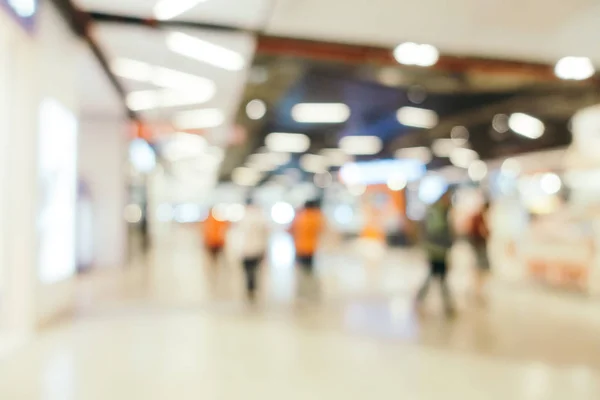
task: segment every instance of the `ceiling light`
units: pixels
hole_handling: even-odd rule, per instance
[[[118,58],[111,62],[111,70],[114,74],[123,78],[141,82],[150,83],[157,86],[169,89],[176,89],[180,91],[188,93],[193,92],[195,96],[210,98],[214,95],[216,88],[214,82],[209,79],[167,68],[148,64],[140,61],[122,58]]]
[[[470,178],[474,181],[481,181],[486,177],[488,170],[486,163],[480,160],[474,160],[468,168],[468,174]]]
[[[423,146],[418,146],[420,147],[405,148],[397,150],[394,157],[401,159],[411,159],[418,160],[424,164],[428,164],[432,159],[432,154],[431,150],[427,147]]]
[[[411,86],[407,91],[407,96],[408,100],[415,104],[420,104],[424,102],[426,100],[427,96],[427,92],[425,88],[423,86],[415,85],[416,86]]]
[[[326,171],[328,166],[325,157],[320,155],[312,154],[305,154],[300,157],[300,164],[301,168],[308,172],[313,173],[321,173]]]
[[[360,184],[354,184],[356,185],[352,185],[348,186],[348,190],[351,195],[356,196],[356,197],[361,196],[365,193],[367,188],[366,185]]]
[[[398,63],[406,65],[413,65],[425,67],[435,65],[439,58],[439,52],[434,46],[427,44],[420,44],[409,42],[398,45],[393,52],[394,57]]]
[[[156,19],[161,20],[167,20],[172,19],[190,10],[199,4],[207,0],[161,0],[154,6],[154,15]]]
[[[509,130],[508,121],[509,119],[507,115],[503,114],[498,114],[493,117],[492,123],[492,127],[499,133],[505,133]]]
[[[572,80],[584,80],[589,78],[594,75],[595,71],[594,67],[590,59],[586,57],[576,57],[568,56],[570,57],[565,57],[559,60],[555,66],[554,72],[559,79]]]
[[[128,94],[126,99],[127,105],[130,110],[137,111],[160,108],[177,107],[204,103],[212,98],[214,94],[214,87],[213,90],[203,92],[183,92],[172,90],[150,90],[138,91]]]
[[[407,126],[411,126],[413,127],[430,129],[434,127],[438,124],[438,116],[436,112],[432,110],[406,106],[399,109],[397,113],[397,119],[400,124]]]
[[[462,146],[466,144],[469,138],[469,132],[467,128],[463,126],[455,126],[451,131],[451,135],[450,135],[453,142],[458,146]]]
[[[170,50],[183,56],[215,66],[230,71],[239,71],[243,69],[246,63],[244,58],[241,54],[222,46],[179,32],[173,32],[168,34],[167,39],[167,45]]]
[[[543,122],[536,118],[526,114],[522,113],[514,113],[509,116],[508,124],[511,130],[520,135],[526,137],[530,139],[535,139],[539,138],[543,135],[545,128]]]
[[[258,171],[254,169],[246,167],[239,167],[234,169],[231,177],[233,182],[238,185],[243,186],[255,186],[259,182],[263,175]]]
[[[265,139],[265,143],[268,149],[275,152],[290,153],[302,153],[308,150],[310,146],[310,141],[309,137],[303,134],[293,133],[274,132],[269,134]]]
[[[457,147],[451,139],[443,138],[437,139],[432,143],[432,150],[434,154],[438,157],[449,157],[453,150]]]
[[[346,104],[340,103],[301,103],[293,106],[291,112],[292,117],[296,122],[307,123],[342,123],[349,119],[351,113],[350,109]]]
[[[182,133],[177,133],[171,136],[161,150],[161,153],[168,161],[175,162],[182,159],[197,157],[204,153],[208,146],[208,144],[205,138],[199,135],[186,133],[180,132]]]
[[[174,120],[174,125],[180,129],[200,129],[217,127],[224,123],[225,117],[221,109],[209,108],[207,109],[203,109],[180,112],[175,115]]]
[[[252,120],[258,120],[264,117],[266,113],[267,109],[265,102],[259,99],[255,99],[248,102],[246,106],[246,113],[248,117]]]
[[[118,58],[111,62],[111,70],[114,74],[123,78],[137,81],[146,82],[150,81],[152,79],[153,71],[153,67],[146,63],[134,60],[122,58]]]
[[[542,190],[547,194],[552,195],[558,193],[562,187],[562,183],[560,177],[553,173],[547,173],[542,176],[540,180],[540,185]]]
[[[320,150],[320,154],[327,159],[327,163],[331,166],[339,167],[351,161],[351,157],[346,152],[341,149],[337,148],[328,148]]]
[[[386,184],[390,178],[400,174],[410,182],[420,179],[424,175],[426,168],[422,163],[416,160],[392,160],[387,159],[380,160],[350,163],[343,166],[340,170],[339,177],[342,182],[347,185],[360,184],[370,185],[375,184]]]
[[[402,190],[406,187],[407,183],[407,180],[405,176],[401,174],[396,174],[391,176],[388,180],[387,185],[390,190],[394,191],[398,191]]]
[[[348,154],[355,155],[374,155],[378,153],[382,150],[383,146],[383,142],[379,137],[375,136],[347,136],[340,139],[339,145],[340,149]]]
[[[479,156],[474,150],[459,147],[452,150],[450,154],[450,162],[455,166],[461,168],[468,168],[473,161],[477,160]]]

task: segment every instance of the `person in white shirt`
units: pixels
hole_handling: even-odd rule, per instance
[[[248,198],[247,205],[244,217],[237,225],[239,235],[242,262],[245,272],[247,293],[250,299],[254,299],[257,287],[257,275],[258,269],[266,253],[268,243],[269,231],[267,222],[263,212],[260,208],[253,203],[252,199]]]

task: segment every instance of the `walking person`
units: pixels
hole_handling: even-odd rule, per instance
[[[216,265],[224,249],[229,223],[222,218],[218,214],[217,210],[213,207],[210,212],[207,218],[202,224],[203,238],[206,250],[210,258],[211,264]]]
[[[436,280],[440,283],[445,309],[447,316],[453,316],[455,311],[451,294],[447,282],[448,268],[447,257],[453,241],[449,217],[451,205],[451,196],[449,191],[446,191],[437,202],[431,205],[426,212],[424,232],[424,244],[429,263],[429,273],[418,293],[417,298],[417,304],[420,305],[428,293],[429,287],[432,280]]]
[[[314,270],[314,258],[319,242],[321,236],[325,228],[325,221],[318,200],[310,200],[305,203],[305,207],[298,212],[292,224],[291,231],[294,240],[296,255],[296,259],[298,263],[307,275],[312,275]]]
[[[469,237],[470,241],[476,256],[477,263],[475,295],[479,302],[485,302],[484,289],[489,277],[490,269],[489,259],[487,250],[489,234],[489,226],[488,222],[489,216],[489,202],[485,202],[481,208],[472,218]]]
[[[241,249],[241,257],[244,270],[247,295],[250,300],[255,300],[258,283],[257,278],[258,271],[267,251],[269,232],[267,221],[262,210],[249,198],[246,203],[246,208],[244,216],[237,226],[239,230],[239,237]]]

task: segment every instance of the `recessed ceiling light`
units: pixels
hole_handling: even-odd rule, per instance
[[[406,106],[399,109],[397,113],[397,119],[400,124],[407,126],[415,127],[420,128],[430,129],[434,127],[438,124],[438,116],[436,112],[432,110]]]
[[[595,72],[595,69],[590,59],[586,57],[576,57],[568,56],[570,57],[565,57],[559,60],[555,66],[554,70],[557,77],[567,80],[584,80],[593,76]]]
[[[520,135],[530,139],[537,139],[541,137],[544,133],[545,129],[543,122],[536,118],[526,114],[522,113],[514,113],[509,116],[508,124],[511,130]]]
[[[313,154],[305,154],[300,157],[300,165],[302,169],[308,172],[313,173],[319,173],[326,172],[328,165],[326,160],[324,156]]]
[[[203,92],[182,92],[174,90],[148,90],[132,92],[128,94],[126,100],[128,108],[134,111],[138,111],[161,108],[178,107],[190,105],[201,104],[211,99],[214,95],[214,89]]]
[[[493,117],[492,124],[492,126],[496,132],[501,133],[506,133],[510,129],[508,125],[508,121],[509,117],[507,115],[503,114],[498,114]]]
[[[468,170],[468,174],[470,178],[474,181],[481,181],[486,177],[488,170],[487,166],[485,162],[480,160],[475,160],[469,165]]]
[[[296,122],[307,123],[342,123],[348,120],[351,113],[350,109],[346,104],[340,103],[301,103],[293,106],[291,112],[293,118]]]
[[[157,2],[154,8],[154,15],[156,19],[161,20],[167,20],[172,19],[190,10],[206,0],[161,0]]]
[[[234,169],[231,177],[233,182],[238,185],[243,186],[255,186],[259,182],[262,177],[261,172],[251,168],[245,167],[239,167]]]
[[[449,157],[452,151],[457,147],[454,142],[450,139],[446,138],[441,138],[435,140],[432,144],[432,150],[434,154],[438,157]]]
[[[180,129],[201,129],[218,127],[224,123],[225,119],[224,113],[220,109],[210,108],[204,109],[194,110],[177,113],[174,118],[174,125]]]
[[[253,120],[258,120],[264,117],[266,113],[267,109],[265,102],[259,99],[253,99],[247,103],[246,108],[246,113],[248,117]]]
[[[451,138],[454,143],[458,146],[462,146],[466,144],[469,139],[469,132],[467,128],[463,126],[455,126],[451,131]]]
[[[473,161],[477,160],[479,156],[475,151],[470,149],[457,147],[457,148],[453,149],[451,153],[449,158],[451,163],[455,166],[461,168],[468,168]]]
[[[341,149],[337,148],[327,148],[320,150],[320,154],[326,158],[329,165],[339,167],[351,161],[351,158],[348,153],[347,153]]]
[[[275,152],[290,153],[302,153],[308,150],[310,146],[310,138],[304,134],[294,133],[275,132],[269,134],[265,139],[265,143],[268,149]]]
[[[418,160],[427,165],[432,159],[432,154],[431,150],[427,147],[423,146],[418,147],[406,148],[400,149],[395,153],[395,157],[401,159],[413,159]]]
[[[340,149],[348,154],[355,155],[374,155],[378,153],[382,150],[383,146],[383,142],[379,137],[375,136],[347,136],[340,139],[339,145]]]
[[[243,69],[246,63],[244,57],[240,54],[232,50],[198,38],[190,35],[178,32],[173,32],[168,34],[167,39],[167,45],[170,50],[186,57],[212,65],[224,69],[232,71],[239,71]]]
[[[216,91],[216,87],[213,81],[206,78],[163,67],[159,66],[155,66],[144,62],[123,58],[118,58],[111,62],[111,71],[116,75],[126,79],[142,82],[149,83],[159,87],[170,89],[175,89],[182,92],[191,93],[193,92],[195,96],[201,96],[212,97]]]
[[[425,67],[435,65],[439,58],[439,52],[434,46],[427,44],[420,44],[409,42],[405,42],[396,47],[393,52],[394,57],[398,63],[406,65],[413,65]]]

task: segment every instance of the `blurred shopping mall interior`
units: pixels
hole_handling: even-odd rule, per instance
[[[600,399],[600,73],[600,1],[419,0],[0,0],[0,400],[166,399],[385,399]]]

